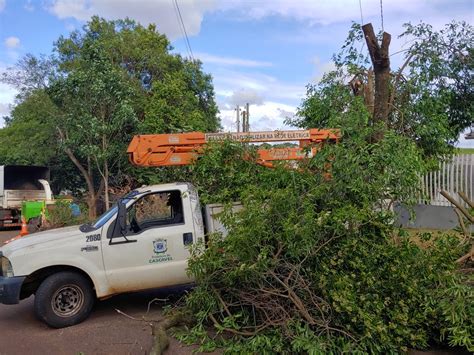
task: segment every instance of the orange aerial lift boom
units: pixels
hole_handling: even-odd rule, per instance
[[[340,131],[333,129],[311,129],[304,130],[270,131],[231,133],[207,133],[199,132],[139,135],[134,136],[127,150],[130,162],[138,166],[148,166],[152,167],[187,165],[192,163],[195,158],[201,154],[205,144],[214,141],[222,141],[227,139],[244,143],[275,142],[290,142],[295,141],[299,142],[299,147],[262,149],[258,149],[258,164],[271,167],[273,161],[288,160],[300,160],[312,155],[318,150],[318,144],[325,142],[336,142],[340,136]]]

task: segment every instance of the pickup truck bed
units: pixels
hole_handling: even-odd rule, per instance
[[[227,233],[227,231],[221,222],[218,215],[224,211],[224,205],[220,204],[210,204],[205,206],[204,211],[204,217],[206,229],[206,234],[217,232],[221,232],[225,236]],[[238,211],[242,209],[242,205],[239,203],[234,203],[232,207],[232,211]]]

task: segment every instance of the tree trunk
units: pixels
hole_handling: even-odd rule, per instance
[[[373,125],[377,127],[374,135],[373,140],[377,142],[383,138],[383,131],[388,123],[390,92],[390,71],[389,48],[391,39],[391,35],[385,32],[383,34],[381,46],[378,42],[371,24],[370,23],[363,26],[362,28],[373,66],[375,79],[374,98]]]
[[[109,199],[109,183],[108,185],[109,173],[108,164],[106,160],[104,163],[104,174],[103,178],[104,182],[104,194],[105,210],[108,210],[110,206]]]
[[[89,219],[93,219],[96,218],[97,214],[97,197],[93,184],[93,177],[91,165],[90,157],[88,157],[87,162],[87,178],[85,177],[87,183],[88,189],[88,196],[87,200],[88,208],[88,213]],[[90,185],[87,181],[91,181]]]
[[[373,83],[374,79],[374,74],[372,69],[369,69],[367,73],[367,82],[365,86],[364,87],[364,102],[370,114],[373,116],[374,112],[374,87]]]
[[[71,160],[76,166],[79,170],[85,179],[88,190],[88,195],[87,202],[89,210],[88,214],[91,219],[95,218],[97,214],[97,195],[95,191],[92,174],[88,174],[91,170],[89,165],[88,170],[85,169],[72,152],[69,148],[65,148],[66,153]]]
[[[109,177],[109,170],[107,157],[103,162],[103,171],[101,172],[99,167],[99,172],[101,173],[104,184],[104,198],[105,210],[108,210],[110,205],[109,200],[109,185],[108,181]],[[106,153],[107,149],[107,138],[105,134],[103,134],[102,137],[102,146],[103,153],[106,157],[107,155]],[[103,119],[103,120],[105,124],[105,113],[102,115]],[[96,163],[99,165],[99,162]]]
[[[87,200],[88,210],[88,217],[91,219],[95,219],[97,215],[97,198],[92,192],[92,195],[89,191]]]
[[[64,149],[66,154],[81,173],[85,179],[88,191],[87,203],[89,211],[88,210],[88,215],[90,219],[94,219],[97,215],[97,196],[99,196],[102,188],[103,188],[103,184],[100,185],[97,195],[95,191],[90,159],[88,157],[87,169],[84,167],[74,154],[71,149],[66,146]],[[60,138],[64,143],[66,136],[63,131],[58,127],[57,128]]]

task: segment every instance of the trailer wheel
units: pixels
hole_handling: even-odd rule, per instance
[[[50,276],[43,281],[36,292],[34,308],[37,318],[41,320],[51,327],[56,328],[62,328],[78,324],[88,317],[94,304],[95,296],[90,281],[79,273],[71,272],[60,272]]]

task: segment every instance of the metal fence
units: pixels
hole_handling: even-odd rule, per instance
[[[470,200],[474,200],[474,154],[462,154],[454,156],[449,162],[440,162],[439,169],[429,173],[422,177],[421,182],[422,196],[421,194],[420,203],[425,204],[441,206],[451,206],[450,202],[440,194],[440,190],[445,190],[465,207],[465,202],[459,197],[458,192],[464,192]]]

